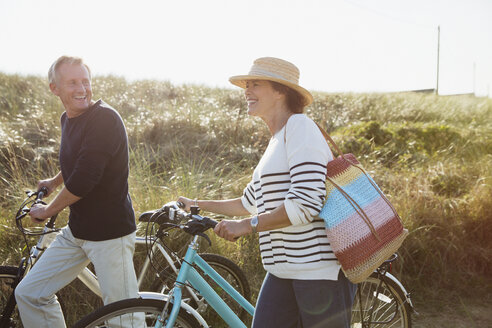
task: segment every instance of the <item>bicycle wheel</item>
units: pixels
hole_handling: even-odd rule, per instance
[[[13,296],[13,285],[16,281],[18,272],[18,268],[13,266],[0,266],[0,315],[4,311],[11,296]],[[22,327],[22,325],[18,311],[13,303],[14,308],[12,310],[10,318],[5,318],[5,322],[9,322],[7,327],[12,328]]]
[[[251,295],[249,283],[243,271],[231,260],[221,255],[204,253],[199,255],[227,281],[244,297],[249,301]],[[220,318],[213,310],[207,306],[201,298],[197,304],[186,289],[183,289],[183,300],[199,311],[206,321],[212,323],[219,322]],[[166,267],[160,274],[160,279],[156,279],[152,285],[151,290],[166,294],[174,287],[174,283],[177,277],[170,267]],[[212,286],[219,295],[244,322],[248,314],[234,299],[219,287],[215,283],[208,275],[205,279],[210,286]],[[175,263],[176,267],[179,268],[179,263]]]
[[[411,328],[410,306],[407,304],[405,294],[397,284],[392,280],[386,277],[378,278],[378,274],[374,272],[368,279],[363,282],[358,284],[355,298],[352,309],[351,328],[375,328],[377,327],[386,328],[390,327],[395,328]]]
[[[94,328],[99,327],[112,328],[123,327],[125,328],[136,327],[140,328],[145,327],[154,327],[162,312],[166,303],[165,301],[150,299],[137,299],[128,299],[109,304],[103,307],[98,309],[80,320],[72,328]],[[200,327],[198,321],[186,311],[181,308],[174,327],[185,328],[191,328]],[[145,316],[145,325],[140,321]],[[168,310],[168,314],[171,310],[171,306]]]

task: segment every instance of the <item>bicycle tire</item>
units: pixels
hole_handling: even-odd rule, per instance
[[[166,303],[165,301],[161,300],[135,298],[133,299],[127,299],[109,304],[100,308],[88,315],[84,317],[75,324],[72,328],[87,328],[108,327],[112,327],[111,323],[107,324],[109,320],[113,320],[118,321],[119,316],[126,315],[132,317],[137,313],[141,313],[145,312],[146,324],[147,327],[152,327],[155,325],[155,321],[162,312]],[[174,327],[185,328],[196,328],[200,327],[199,322],[190,314],[181,308],[180,310]],[[125,327],[133,327],[128,321],[128,316],[124,319],[127,321]],[[167,312],[169,314],[172,307],[170,306]],[[134,326],[140,328],[140,325]]]
[[[406,296],[403,290],[393,280],[383,276],[379,277],[375,271],[368,279],[363,282],[358,284],[355,298],[352,309],[351,322],[351,328],[385,328],[389,327],[396,328],[411,328],[411,310],[410,306],[406,301]],[[376,290],[381,280],[382,282],[377,298],[376,296]]]
[[[13,285],[17,279],[18,272],[19,268],[12,266],[0,266],[0,314],[3,313],[9,299],[14,292]],[[12,311],[9,320],[10,321],[8,325],[9,328],[17,328],[23,327],[21,321],[17,308],[16,306]]]
[[[199,255],[238,291],[246,299],[250,302],[251,293],[249,283],[244,273],[236,263],[225,257],[217,254],[204,253]],[[151,286],[151,291],[161,292],[166,294],[174,287],[174,283],[176,279],[176,275],[169,266],[159,273],[160,279],[156,279]],[[198,310],[207,322],[217,322],[221,320],[214,310],[207,306],[204,308],[199,306],[189,294],[187,290],[183,289],[183,301],[190,300],[190,306]],[[239,317],[242,321],[246,320],[248,314],[246,310],[241,307],[238,303],[234,301],[232,297],[218,287],[216,291]],[[207,282],[212,286],[217,286],[210,277],[204,277]],[[175,263],[176,267],[179,268],[179,263]]]

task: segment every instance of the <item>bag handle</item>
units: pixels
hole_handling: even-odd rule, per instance
[[[320,125],[316,122],[315,122],[325,139],[325,140],[333,146],[337,152],[339,156],[343,156],[341,157],[345,158],[343,153],[341,150],[333,140],[324,129],[322,129]]]

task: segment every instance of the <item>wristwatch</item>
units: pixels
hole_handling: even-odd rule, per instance
[[[252,232],[255,233],[257,232],[258,220],[258,215],[257,217],[256,215],[252,217],[250,221],[250,224],[252,228]]]

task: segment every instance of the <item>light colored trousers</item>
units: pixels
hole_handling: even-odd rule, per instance
[[[56,298],[55,293],[75,279],[80,272],[92,261],[101,289],[104,305],[109,303],[128,298],[134,298],[138,296],[138,289],[133,260],[136,232],[123,237],[104,241],[88,241],[75,238],[67,225],[61,232],[17,287],[15,293],[21,318],[25,328],[37,327],[56,328],[66,326],[61,308]]]

